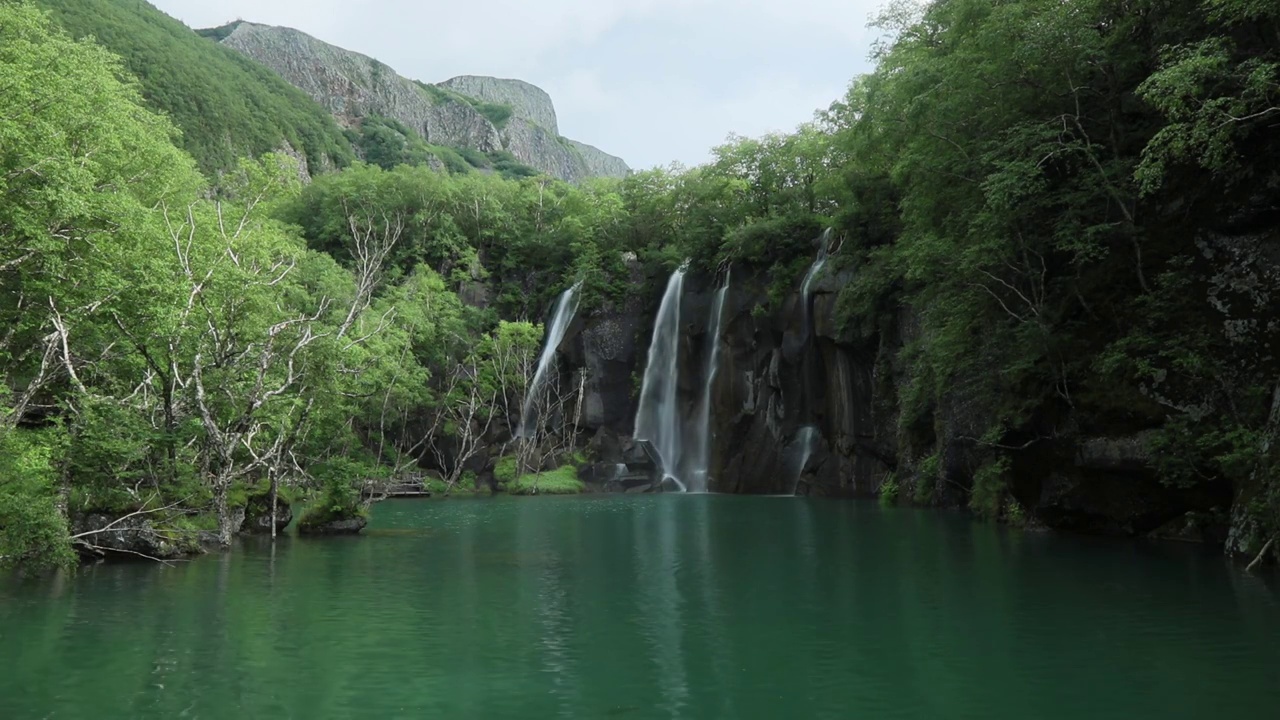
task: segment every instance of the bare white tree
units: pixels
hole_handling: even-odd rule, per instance
[[[479,453],[499,411],[499,387],[484,382],[481,376],[481,362],[473,352],[466,360],[455,364],[447,374],[429,437],[431,450],[444,475],[444,480],[450,492],[462,478],[467,462]]]

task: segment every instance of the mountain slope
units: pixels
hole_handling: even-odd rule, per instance
[[[35,5],[50,12],[52,18],[74,37],[92,36],[109,50],[122,57],[128,70],[138,77],[145,98],[154,107],[167,113],[183,131],[183,146],[207,173],[232,167],[242,157],[291,148],[301,154],[313,170],[345,165],[354,158],[349,144],[332,117],[304,93],[282,80],[277,74],[229,48],[212,43],[143,0],[34,0]]]
[[[200,33],[270,68],[334,114],[340,124],[354,129],[364,117],[377,116],[392,118],[418,133],[430,144],[478,150],[487,153],[504,150],[534,169],[571,182],[594,176],[625,177],[630,171],[622,160],[589,146],[559,137],[554,106],[546,92],[523,81],[464,76],[434,86],[404,78],[376,59],[325,43],[295,29],[239,22]]]

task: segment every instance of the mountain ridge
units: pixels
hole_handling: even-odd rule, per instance
[[[363,118],[379,115],[395,119],[422,136],[428,143],[491,152],[506,151],[531,168],[574,183],[591,177],[624,177],[631,172],[625,161],[593,146],[560,136],[554,103],[547,92],[524,80],[463,75],[435,84],[410,79],[370,56],[334,45],[291,27],[265,25],[243,20],[216,28],[197,30],[202,35],[276,72],[288,83],[306,93],[345,127],[356,127]]]

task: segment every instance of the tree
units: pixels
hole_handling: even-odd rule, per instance
[[[24,4],[0,5],[0,158],[0,308],[0,369],[8,388],[0,414],[0,440],[13,452],[14,472],[4,474],[6,556],[64,562],[69,556],[65,522],[70,477],[59,471],[67,435],[33,427],[50,424],[57,416],[83,417],[89,404],[120,404],[129,392],[116,396],[107,391],[114,370],[132,361],[122,355],[112,327],[115,315],[160,313],[171,294],[152,277],[163,236],[150,209],[165,199],[192,192],[201,183],[190,159],[172,146],[173,126],[144,108],[136,86],[122,78],[118,61],[94,45],[72,41],[53,29],[40,13]],[[83,425],[72,422],[73,434]]]

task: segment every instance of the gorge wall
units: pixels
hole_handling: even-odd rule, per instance
[[[325,43],[295,29],[239,22],[210,33],[220,37],[219,42],[272,69],[291,84],[307,93],[346,127],[355,127],[362,118],[374,115],[398,120],[431,144],[485,152],[508,151],[520,162],[559,179],[575,182],[591,177],[624,177],[631,172],[625,162],[594,147],[559,136],[556,111],[548,93],[524,81],[463,75],[433,86],[400,76],[394,70],[373,58]],[[510,117],[493,119],[481,111],[483,102],[509,110]]]
[[[904,349],[918,339],[918,324],[909,310],[898,310],[895,321],[869,338],[844,330],[837,311],[837,297],[858,271],[838,267],[818,276],[811,288],[811,320],[806,323],[800,276],[783,299],[770,301],[770,276],[762,270],[735,266],[722,317],[720,366],[712,387],[711,492],[835,496],[875,496],[890,486],[918,504],[941,507],[966,507],[983,459],[981,431],[991,412],[983,389],[999,378],[979,374],[955,378],[935,411],[925,418],[905,417],[900,399],[906,377]],[[1161,482],[1146,434],[1065,436],[1029,444],[1015,455],[1008,492],[1020,508],[1018,522],[1083,533],[1160,537],[1222,544],[1230,529],[1231,488],[1225,485],[1189,490]],[[585,370],[584,420],[594,457],[602,469],[592,474],[602,483],[616,463],[645,462],[631,435],[655,312],[667,277],[647,277],[633,262],[632,293],[625,305],[600,307],[577,318],[559,349],[566,378]],[[683,417],[693,418],[705,379],[708,325],[717,279],[707,274],[690,273],[685,280],[681,304],[678,396]],[[650,490],[661,485],[642,480]]]

